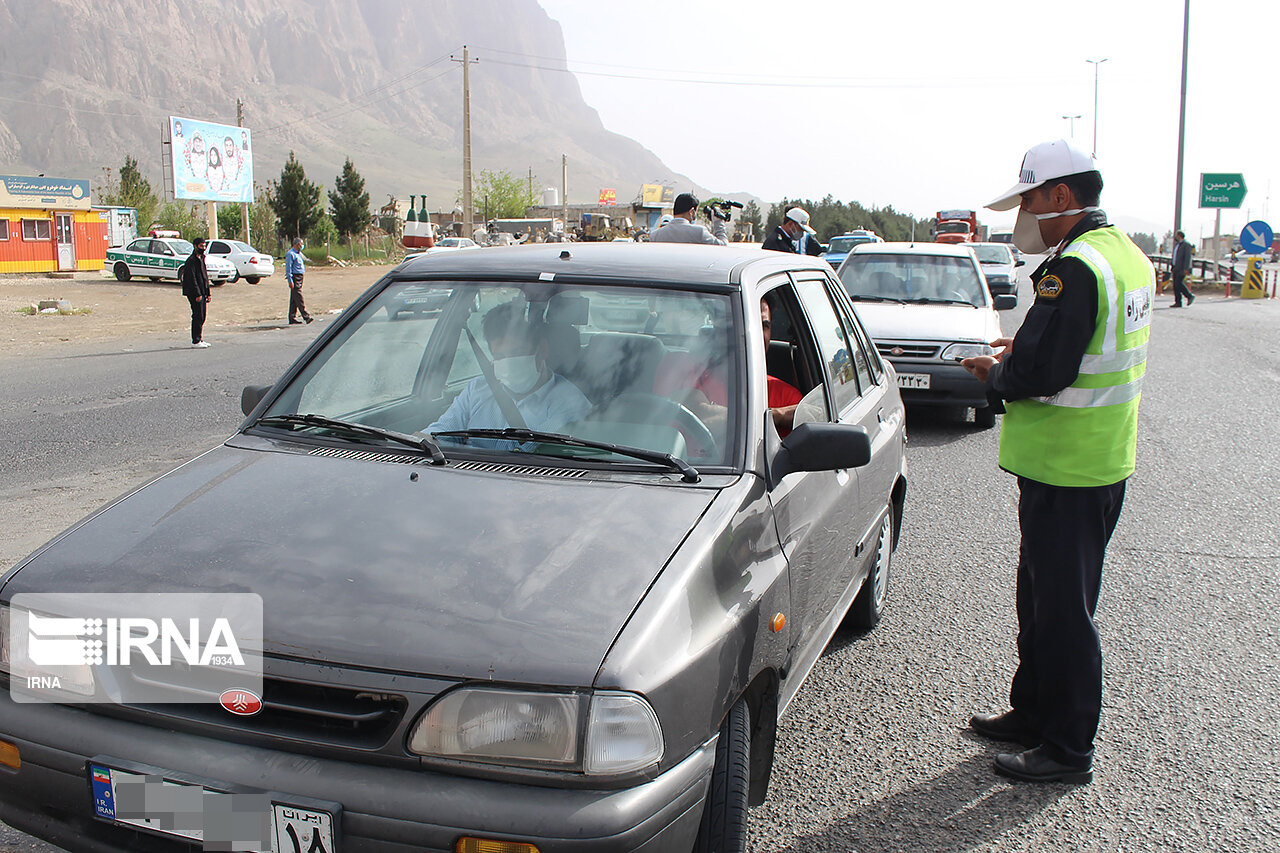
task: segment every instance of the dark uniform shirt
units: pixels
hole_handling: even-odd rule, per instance
[[[1080,259],[1060,257],[1062,250],[1087,231],[1107,226],[1106,213],[1095,211],[1086,215],[1069,233],[1061,245],[1030,275],[1037,296],[1015,336],[1012,351],[989,372],[986,385],[989,400],[998,412],[1003,410],[1003,401],[1055,395],[1076,380],[1085,350],[1096,329],[1098,302],[1096,276]]]

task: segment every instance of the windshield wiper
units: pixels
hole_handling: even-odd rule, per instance
[[[446,464],[447,460],[443,451],[431,436],[425,433],[407,434],[368,425],[335,419],[313,414],[283,414],[263,417],[256,424],[264,426],[308,426],[328,429],[358,436],[378,437],[413,447],[426,452],[430,455],[432,464],[439,465]]]
[[[903,304],[904,300],[899,298],[875,295],[855,294],[849,294],[850,299],[854,301],[895,302],[893,303]]]
[[[436,432],[434,436],[459,436],[514,440],[521,443],[536,441],[603,450],[638,459],[662,464],[681,473],[683,482],[695,483],[700,481],[700,474],[687,461],[671,454],[623,445],[577,438],[570,435],[519,428],[479,428]]]
[[[936,303],[955,304],[961,304],[976,308],[980,307],[968,300],[952,298],[929,297],[915,297],[905,301],[916,304]]]

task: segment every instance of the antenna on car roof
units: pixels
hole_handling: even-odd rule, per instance
[[[913,217],[911,228],[911,234],[910,241],[912,248],[914,245],[915,222]]]

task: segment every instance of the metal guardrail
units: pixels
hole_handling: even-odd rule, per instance
[[[1229,262],[1217,262],[1218,272],[1216,277],[1217,281],[1243,281],[1243,273],[1238,270]],[[1200,269],[1202,278],[1208,279],[1213,277],[1212,269],[1215,262],[1211,259],[1193,258],[1193,274],[1196,269]],[[1149,254],[1148,257],[1157,271],[1171,271],[1171,256],[1156,254]]]

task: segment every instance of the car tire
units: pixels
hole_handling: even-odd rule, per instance
[[[891,505],[886,510],[875,545],[876,550],[874,561],[857,596],[849,609],[846,624],[854,629],[867,630],[875,627],[881,619],[885,606],[894,548],[893,509]]]
[[[982,407],[974,408],[974,422],[977,428],[982,429],[989,429],[995,426],[995,422],[996,414],[990,405]]]
[[[251,285],[255,285],[259,283],[261,279],[259,276],[246,276],[245,279],[246,282]]]
[[[128,267],[124,262],[117,262],[113,268],[113,273],[116,279],[120,282],[128,282],[132,277]]]
[[[232,284],[233,283],[237,283],[241,277],[237,269],[234,277],[230,280]]]
[[[693,853],[746,853],[748,839],[747,829],[748,795],[750,776],[750,714],[746,701],[740,699],[731,709],[721,725],[717,740],[714,764]]]

